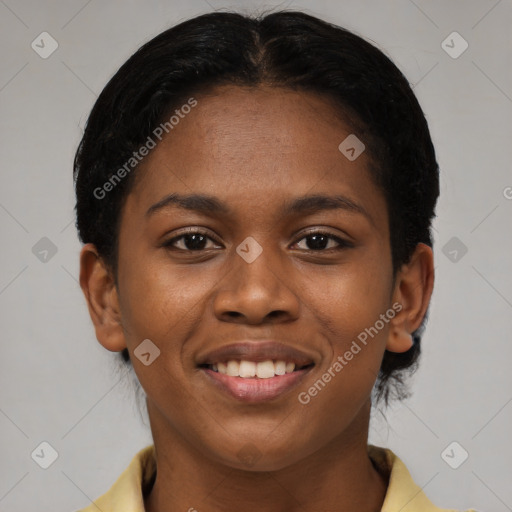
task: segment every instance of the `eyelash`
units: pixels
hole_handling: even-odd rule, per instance
[[[313,230],[304,233],[297,243],[307,238],[318,235],[324,236],[335,241],[339,244],[338,247],[321,249],[313,250],[315,249],[303,249],[303,251],[314,253],[322,252],[326,252],[334,250],[342,250],[349,247],[353,247],[352,244],[328,232],[319,230]],[[210,233],[201,230],[191,229],[165,242],[163,246],[169,249],[191,253],[199,253],[208,249],[202,249],[194,250],[177,248],[173,244],[188,235],[201,235],[217,243],[219,243],[208,234]]]

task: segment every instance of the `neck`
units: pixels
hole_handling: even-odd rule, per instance
[[[367,440],[369,416],[369,406],[350,428],[351,432],[334,439],[312,454],[289,466],[275,471],[258,471],[240,470],[205,457],[175,432],[171,432],[165,421],[147,402],[156,451],[157,475],[153,488],[145,501],[146,512],[168,512],[179,510],[194,512],[225,512],[241,509],[247,512],[265,511],[272,512],[316,512],[320,510],[357,510],[361,512],[380,512],[387,488],[387,479],[376,471],[367,453]]]

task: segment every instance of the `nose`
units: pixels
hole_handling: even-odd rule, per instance
[[[216,317],[221,321],[250,324],[287,322],[298,318],[300,306],[299,298],[291,283],[291,269],[287,270],[276,255],[272,255],[269,249],[264,249],[260,255],[250,264],[234,252],[233,257],[232,270],[221,282],[215,296],[213,306]]]

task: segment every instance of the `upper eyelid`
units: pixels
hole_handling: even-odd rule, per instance
[[[354,245],[349,241],[340,236],[321,230],[311,230],[313,231],[303,232],[294,244],[298,243],[305,238],[309,236],[317,235],[323,235],[330,239],[334,240],[340,247],[348,247]],[[317,252],[323,252],[321,251],[314,251]]]
[[[212,232],[208,230],[205,228],[183,228],[186,230],[180,232],[180,233],[176,234],[171,238],[168,239],[167,242],[182,238],[184,236],[191,234],[200,234],[208,237],[215,241],[216,241],[216,237],[211,234]]]
[[[308,230],[297,235],[297,237],[300,236],[294,243],[295,244],[299,242],[308,236],[312,236],[317,234],[326,236],[334,240],[341,245],[351,245],[350,241],[346,240],[342,237],[329,232],[328,230],[320,228],[309,228]],[[199,228],[189,228],[186,230],[176,235],[164,242],[164,245],[171,245],[181,239],[185,236],[191,234],[201,234],[216,243],[220,243],[215,237],[211,236],[210,232]]]

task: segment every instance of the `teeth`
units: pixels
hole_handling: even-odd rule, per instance
[[[239,376],[239,369],[240,365],[238,361],[230,360],[227,364],[227,369],[226,374],[229,376]]]
[[[290,363],[286,363],[286,365],[285,369],[286,373],[290,373],[294,371],[295,367],[295,364],[292,362],[288,362]]]
[[[275,374],[278,375],[284,375],[286,372],[286,363],[283,361],[276,361],[275,366]]]
[[[231,360],[226,363],[220,362],[211,366],[214,371],[230,376],[246,378],[252,378],[257,377],[263,379],[270,378],[288,373],[292,373],[295,369],[295,363],[291,362],[287,362],[280,360],[276,361],[268,360],[259,363],[245,360],[239,361],[235,360]]]
[[[250,378],[255,376],[256,374],[256,363],[248,361],[243,360],[240,362],[239,369],[239,376],[245,378]]]
[[[258,378],[270,378],[275,376],[275,369],[274,364],[272,360],[268,360],[266,361],[257,363],[256,368],[256,374]]]

